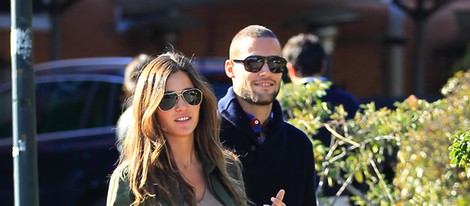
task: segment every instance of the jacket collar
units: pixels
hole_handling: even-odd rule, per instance
[[[229,195],[227,191],[218,177],[216,168],[215,164],[211,163],[205,163],[204,165],[204,169],[206,177],[208,181],[208,187],[210,187],[210,190],[215,197],[224,205],[229,206],[235,206],[235,203],[231,196]]]
[[[226,95],[219,100],[218,107],[222,117],[235,127],[242,131],[251,136],[255,136],[255,135],[249,123],[251,121],[245,113],[238,101],[232,87],[230,87],[227,92]],[[280,132],[283,126],[283,116],[282,109],[279,102],[275,99],[272,106],[273,119],[271,128],[268,132],[269,137],[276,136]]]

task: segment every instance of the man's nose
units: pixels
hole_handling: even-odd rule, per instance
[[[266,60],[265,60],[261,69],[259,73],[260,73],[261,76],[262,74],[265,75],[270,74],[271,71],[270,70]]]

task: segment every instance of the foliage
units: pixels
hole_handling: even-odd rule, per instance
[[[316,163],[315,167],[321,178],[320,184],[332,184],[332,182],[342,182],[341,191],[347,190],[359,196],[358,200],[365,204],[383,204],[380,202],[394,202],[395,198],[390,183],[386,181],[384,176],[380,171],[385,159],[384,155],[394,146],[398,144],[397,134],[403,126],[389,118],[391,111],[387,109],[376,109],[374,104],[363,105],[364,112],[356,114],[355,118],[351,120],[345,120],[346,114],[342,106],[333,108],[319,99],[331,83],[318,81],[304,86],[295,86],[291,84],[284,85],[279,97],[281,104],[287,111],[289,117],[288,121],[304,131],[312,137],[317,133],[319,128],[325,126],[332,134],[332,145],[324,145],[318,140],[312,139]],[[362,194],[350,184],[354,180],[360,183],[367,183],[373,192],[369,194]],[[346,175],[340,176],[340,171],[344,171]],[[320,190],[318,196],[322,199]],[[407,121],[403,117],[402,121]]]
[[[470,131],[465,131],[467,132],[459,132],[449,138],[452,142],[452,145],[449,147],[450,153],[449,155],[451,160],[450,162],[453,166],[457,165],[464,168],[467,175],[467,178],[470,178]]]
[[[331,132],[332,144],[327,146],[321,144],[318,140],[312,139],[316,163],[315,167],[323,182],[330,183],[334,181],[340,181],[343,186],[342,191],[347,190],[356,195],[354,199],[356,205],[470,205],[470,181],[468,181],[469,152],[468,131],[470,127],[470,71],[457,73],[442,90],[444,98],[434,102],[430,102],[411,96],[405,101],[395,103],[396,109],[381,108],[377,110],[373,102],[362,106],[362,111],[355,114],[354,119],[349,120],[345,119],[346,115],[342,107],[331,108],[328,104],[319,100],[330,83],[316,82],[304,86],[284,85],[279,97],[280,102],[287,111],[289,122],[300,128],[312,137],[316,134],[319,128],[325,126]],[[398,163],[394,168],[396,176],[391,183],[384,173],[383,166],[388,164],[388,157],[394,156],[394,148],[400,148],[397,155]],[[370,189],[363,195],[350,184],[353,179],[359,182],[366,182]],[[339,172],[344,170],[345,174],[341,177]],[[318,192],[321,200],[321,191]],[[450,149],[450,159],[448,155]]]
[[[435,102],[427,104],[416,102],[423,107],[417,110],[423,111],[420,122],[423,128],[415,130],[409,132],[409,138],[403,139],[398,157],[400,162],[397,166],[397,176],[394,182],[397,194],[400,196],[400,201],[407,205],[470,205],[470,195],[469,197],[470,186],[469,182],[461,168],[451,167],[450,162],[448,148],[452,144],[448,137],[458,131],[467,131],[470,126],[470,71],[466,73],[459,72],[452,78],[448,81],[447,85],[443,87],[442,91],[444,98]]]

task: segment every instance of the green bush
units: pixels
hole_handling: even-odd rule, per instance
[[[456,165],[461,167],[465,169],[465,173],[467,174],[467,178],[470,178],[470,131],[465,131],[467,132],[459,132],[454,135],[450,137],[452,144],[449,149],[450,150],[450,154],[449,154],[451,161],[450,160],[451,165],[455,166]]]
[[[345,120],[346,114],[342,107],[331,108],[328,104],[319,100],[331,83],[317,82],[301,86],[295,86],[291,84],[285,84],[278,98],[288,114],[288,121],[313,137],[317,132],[319,128],[325,126],[331,133],[332,143],[330,147],[323,145],[317,140],[312,139],[316,163],[315,167],[321,178],[321,184],[330,184],[334,182],[340,182],[343,186],[338,195],[343,191],[347,190],[356,195],[353,199],[357,205],[470,205],[470,182],[467,177],[469,164],[468,157],[470,146],[468,142],[468,128],[470,128],[470,72],[458,72],[447,84],[442,90],[444,98],[431,103],[411,96],[405,101],[395,103],[396,109],[376,108],[373,102],[362,106],[362,111],[355,114],[355,119]],[[393,148],[399,148],[397,157],[398,163],[395,168],[395,177],[393,182],[388,182],[381,167],[385,164],[386,157],[392,155]],[[352,180],[368,183],[369,189],[365,195],[361,193],[351,185]],[[340,176],[340,171],[344,171],[346,175]],[[321,191],[317,191],[322,202]]]
[[[467,131],[470,126],[470,72],[459,72],[442,88],[443,99],[437,101],[429,104],[423,109],[424,113],[420,116],[422,128],[409,132],[409,138],[403,139],[401,148],[398,155],[400,162],[397,166],[397,176],[394,182],[396,187],[396,191],[404,205],[470,205],[470,184],[462,168],[456,168],[452,166],[449,156],[449,148],[453,143],[448,139],[459,131]]]
[[[279,96],[280,101],[284,109],[286,109],[289,117],[288,121],[313,137],[317,132],[319,128],[324,126],[331,132],[332,144],[327,147],[318,140],[312,139],[316,163],[315,167],[321,178],[320,184],[331,184],[335,182],[340,183],[342,187],[337,195],[339,196],[345,190],[358,196],[357,200],[358,204],[381,204],[393,202],[397,199],[394,195],[391,184],[387,182],[380,168],[388,151],[393,151],[389,148],[397,145],[399,141],[397,134],[402,131],[402,124],[391,119],[392,111],[385,109],[376,109],[374,104],[362,105],[364,111],[356,114],[354,119],[346,120],[346,111],[341,107],[331,108],[326,102],[321,102],[319,98],[325,94],[325,90],[331,83],[318,81],[304,86],[285,84]],[[367,194],[363,194],[351,185],[352,180],[368,184],[371,192]],[[324,203],[322,193],[318,191],[319,200]],[[401,122],[412,121],[403,118]],[[346,174],[340,177],[340,171]]]

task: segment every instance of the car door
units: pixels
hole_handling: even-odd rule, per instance
[[[121,105],[121,89],[123,78],[119,76],[101,74],[97,75],[89,74],[61,74],[57,75],[36,76],[36,111],[39,188],[41,205],[88,205],[95,199],[101,199],[105,196],[107,175],[112,172],[113,166],[117,159],[117,153],[114,147],[115,143],[114,126],[122,110]],[[0,166],[0,177],[0,201],[8,205],[13,205],[13,191],[11,145],[12,128],[11,123],[11,89],[4,86],[0,90]]]

